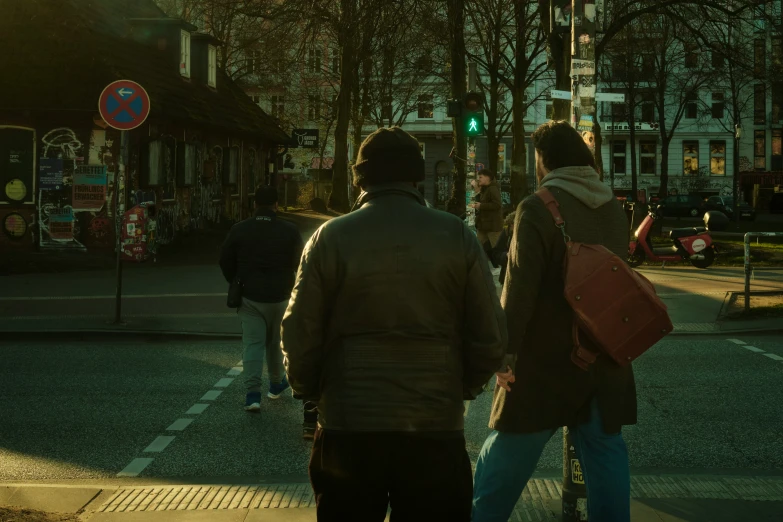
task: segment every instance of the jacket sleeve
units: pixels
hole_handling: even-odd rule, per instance
[[[232,227],[221,249],[221,254],[219,264],[224,277],[228,283],[232,283],[237,273],[238,251],[236,237],[236,229]]]
[[[527,327],[535,309],[539,294],[541,281],[545,274],[551,246],[547,245],[540,227],[542,223],[552,223],[552,219],[541,201],[532,196],[520,203],[515,222],[509,254],[506,277],[501,300],[506,316],[515,318],[509,325],[508,336],[508,353],[517,354],[521,347]]]
[[[282,324],[281,335],[286,372],[293,392],[299,399],[317,401],[320,393],[320,384],[324,355],[326,321],[325,313],[327,309],[322,268],[323,261],[318,241],[318,231],[304,248],[293,291]]]
[[[499,187],[495,185],[492,185],[487,188],[487,194],[486,201],[481,202],[480,210],[494,211],[502,209],[502,200],[500,191]]]
[[[463,227],[464,231],[464,239],[467,249],[468,276],[465,297],[465,327],[463,340],[464,354],[464,398],[470,400],[475,399],[492,375],[499,370],[506,350],[507,338],[506,318],[500,305],[495,284],[489,269],[488,260],[475,236],[467,227]]]

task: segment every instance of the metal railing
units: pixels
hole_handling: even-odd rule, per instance
[[[750,260],[750,239],[753,237],[783,237],[783,232],[749,232],[744,235],[744,263],[745,277],[744,300],[744,310],[747,314],[750,310],[750,282],[753,269]]]

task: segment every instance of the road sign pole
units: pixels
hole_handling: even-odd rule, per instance
[[[125,208],[127,185],[128,185],[126,177],[128,158],[128,131],[121,131],[121,149],[118,173],[115,183],[116,201],[115,210],[115,218],[119,224],[115,229],[117,233],[116,244],[116,280],[115,315],[114,325],[122,324],[121,314],[122,300],[122,273],[123,269],[122,256],[122,224]]]

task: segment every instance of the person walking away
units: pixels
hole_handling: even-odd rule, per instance
[[[504,226],[494,247],[492,247],[488,239],[483,246],[494,268],[500,270],[499,275],[499,282],[501,286],[504,284],[508,261],[508,254],[513,236],[513,229],[516,212],[511,212],[506,217],[504,221]]]
[[[317,404],[319,418],[309,468],[319,521],[384,521],[390,503],[393,520],[418,521],[431,520],[470,521],[473,478],[463,432],[464,400],[473,400],[500,366],[505,352],[506,327],[487,259],[473,232],[456,216],[429,208],[415,185],[424,180],[425,167],[417,140],[398,127],[378,129],[363,142],[353,169],[355,183],[363,190],[352,211],[323,225],[307,243],[289,306],[283,321],[283,347],[289,381],[295,393]]]
[[[635,424],[637,419],[636,391],[631,365],[622,368],[606,356],[601,356],[585,371],[571,361],[573,313],[564,296],[563,261],[566,248],[563,233],[554,223],[551,213],[536,195],[524,199],[518,207],[505,284],[501,300],[510,322],[506,370],[499,373],[490,419],[491,432],[481,451],[476,466],[473,522],[506,522],[533,472],[546,444],[559,427],[568,426],[574,437],[575,447],[585,478],[590,521],[628,522],[630,518],[630,476],[627,450],[621,432],[621,426]],[[537,177],[556,199],[568,234],[574,242],[602,245],[624,259],[628,243],[627,218],[609,187],[600,181],[592,155],[579,134],[565,121],[543,124],[532,136],[537,158]]]
[[[261,408],[261,390],[263,366],[266,359],[270,382],[268,397],[276,400],[289,386],[285,377],[280,342],[280,329],[282,318],[289,300],[303,248],[303,241],[295,224],[277,218],[278,194],[273,186],[259,188],[255,195],[255,212],[253,216],[233,226],[222,248],[220,266],[225,279],[230,283],[238,278],[242,286],[242,303],[238,310],[242,325],[244,351],[243,356],[243,371],[245,375],[246,394],[245,411],[257,413]]]
[[[488,239],[493,247],[497,244],[498,239],[503,228],[502,201],[500,187],[493,172],[485,169],[478,173],[477,179],[471,182],[474,189],[480,191],[477,198],[477,202],[470,205],[476,210],[476,228],[479,241],[483,246]]]

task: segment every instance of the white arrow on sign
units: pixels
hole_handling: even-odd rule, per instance
[[[625,95],[622,93],[596,93],[596,101],[611,102],[625,102]]]
[[[125,88],[121,88],[121,89],[117,91],[119,95],[123,97],[123,98],[127,96],[132,95],[134,91],[132,90],[126,90]]]
[[[570,91],[551,90],[550,92],[553,99],[557,99],[570,100],[572,96]]]

